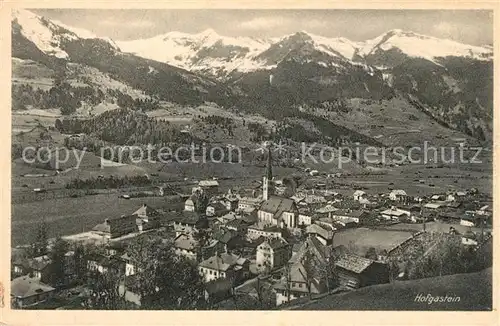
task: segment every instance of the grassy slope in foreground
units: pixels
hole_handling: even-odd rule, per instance
[[[308,304],[294,306],[292,310],[432,310],[436,311],[443,310],[453,310],[457,311],[470,310],[479,310],[488,311],[492,309],[492,270],[489,268],[477,273],[461,274],[407,281],[398,281],[394,283],[373,286],[342,294],[328,296]],[[429,294],[434,297],[438,296],[461,297],[459,302],[438,303],[419,302],[414,299],[419,294],[425,297]]]

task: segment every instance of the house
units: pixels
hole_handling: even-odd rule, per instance
[[[102,255],[96,254],[91,254],[93,255],[89,255],[86,257],[87,263],[87,270],[93,272],[95,272],[104,273],[108,271],[108,257]]]
[[[288,234],[284,228],[279,228],[278,226],[264,227],[263,227],[258,224],[254,224],[254,225],[249,226],[247,232],[247,238],[250,242],[251,241],[255,240],[261,237],[270,238],[277,238],[279,237],[286,238]]]
[[[120,255],[124,253],[126,248],[126,244],[124,242],[120,241],[121,242],[108,242],[105,246],[105,251],[107,256],[109,256]]]
[[[210,217],[217,216],[221,216],[225,214],[229,211],[226,206],[226,205],[220,202],[214,202],[210,204],[209,204],[206,209],[206,216]]]
[[[215,232],[212,236],[213,239],[218,241],[221,246],[223,246],[224,253],[232,250],[238,246],[238,245],[241,241],[241,239],[236,231],[224,229],[220,229],[219,231]]]
[[[436,194],[432,196],[431,195],[431,200],[438,201],[444,200],[445,198],[445,196],[444,195]]]
[[[442,205],[439,203],[426,203],[424,206],[424,208],[431,209],[431,210],[435,210],[441,208]]]
[[[464,215],[460,220],[460,225],[471,227],[474,227],[476,224],[476,219],[473,217],[466,215]]]
[[[354,227],[358,224],[356,219],[348,217],[340,218],[336,218],[325,217],[318,219],[315,223],[322,226],[323,227],[328,228],[333,230],[337,230],[341,228],[352,227]]]
[[[361,210],[342,209],[338,209],[330,213],[330,218],[331,218],[336,221],[353,221],[356,223],[358,223],[368,216],[368,212]]]
[[[339,282],[340,285],[345,287],[354,289],[365,286],[387,283],[389,282],[389,270],[387,264],[381,263],[370,259],[347,253],[337,259],[335,264]]]
[[[214,195],[218,192],[219,186],[219,184],[217,180],[203,180],[199,181],[198,185],[203,191],[205,193],[209,196],[213,196]]]
[[[274,196],[263,202],[259,208],[257,213],[258,221],[261,225],[272,226],[274,225],[282,227],[283,226],[289,228],[294,228],[298,227],[298,210],[293,200],[286,198]]]
[[[305,208],[299,208],[298,221],[299,228],[301,226],[307,226],[312,224],[312,216],[309,209]]]
[[[315,213],[316,213],[320,216],[325,217],[330,217],[332,213],[339,209],[334,207],[330,204],[327,204],[327,205],[316,210]]]
[[[304,198],[304,202],[308,204],[323,204],[327,202],[327,201],[324,196],[317,195],[313,194],[309,194]]]
[[[316,237],[309,237],[301,245],[297,252],[292,255],[286,267],[282,278],[274,287],[276,294],[276,305],[278,306],[291,300],[307,296],[310,293],[314,295],[325,293],[335,285],[333,281],[326,277],[320,277],[316,274],[311,274],[311,272],[324,266],[328,269],[329,267],[331,248],[330,246],[324,246]]]
[[[124,264],[124,275],[127,277],[131,276],[136,274],[136,263],[128,253],[124,253],[124,254],[120,256],[120,258]]]
[[[272,294],[273,290],[272,291],[274,281],[271,279],[270,275],[259,275],[259,276],[237,287],[236,287],[234,291],[235,295],[243,295],[252,299],[257,300],[256,304],[259,304],[258,300],[260,299],[261,301],[268,302],[270,306],[275,305],[275,299]]]
[[[290,199],[292,199],[296,204],[300,204],[300,203],[305,201],[306,196],[301,195],[297,195],[297,194],[295,195],[290,197]]]
[[[210,305],[216,304],[233,296],[233,283],[232,279],[224,278],[220,278],[210,281],[205,284],[205,301]]]
[[[395,190],[392,190],[390,194],[389,195],[389,199],[393,201],[396,201],[402,203],[409,203],[413,199],[412,197],[407,195],[406,191],[399,189]]]
[[[42,279],[49,271],[50,265],[52,264],[52,260],[46,255],[43,256],[35,257],[27,260],[27,269],[26,269],[33,278]]]
[[[199,271],[202,276],[205,283],[221,278],[226,278],[234,281],[234,283],[247,277],[249,264],[248,260],[237,255],[226,253],[217,253],[217,254],[201,262],[198,267]]]
[[[239,200],[236,196],[231,193],[227,195],[226,195],[221,202],[225,205],[227,210],[229,211],[233,211],[237,209],[238,207]]]
[[[19,277],[17,276],[27,275],[29,272],[28,261],[25,257],[17,255],[16,256],[12,255],[11,262],[11,272],[13,277]]]
[[[154,229],[160,227],[160,223],[161,215],[158,211],[152,208],[146,204],[143,204],[140,208],[131,214],[138,217],[136,224],[139,231],[142,231]]]
[[[123,215],[123,216],[107,219],[102,223],[95,226],[92,230],[94,232],[105,236],[111,239],[121,237],[121,236],[140,231],[142,223],[138,221],[137,215]]]
[[[38,277],[30,277],[29,275],[25,275],[14,279],[11,282],[11,301],[13,307],[26,308],[30,308],[35,306],[52,298],[55,292],[55,288],[41,282]]]
[[[410,218],[411,214],[410,211],[400,209],[393,206],[389,209],[384,210],[380,213],[382,218],[386,220],[400,220],[404,218]]]
[[[256,263],[258,271],[270,271],[279,268],[283,266],[287,263],[290,258],[291,254],[290,246],[287,241],[281,238],[270,238],[272,239],[267,239],[258,246],[256,251]]]
[[[238,201],[238,208],[239,210],[256,209],[259,207],[262,202],[262,198],[258,197],[240,197]]]
[[[325,225],[321,225],[321,223],[317,222],[317,223],[310,225],[306,228],[306,233],[310,235],[314,235],[323,245],[327,246],[332,244],[333,238],[333,230],[334,230],[331,226]]]
[[[184,211],[190,212],[194,212],[195,210],[195,200],[194,196],[191,196],[185,201],[184,206]]]
[[[222,224],[226,224],[229,222],[234,220],[238,218],[238,215],[234,212],[228,212],[228,213],[221,216],[217,218],[217,221],[221,222]]]
[[[448,193],[446,197],[445,201],[449,202],[453,202],[457,200],[457,197],[455,193]]]
[[[198,254],[197,256],[198,241],[195,240],[192,234],[181,234],[175,238],[173,246],[175,251],[176,255],[185,257],[196,262]]]
[[[119,286],[118,291],[119,295],[126,301],[140,307],[142,303],[142,298],[140,294],[140,288],[136,274],[132,274],[134,275],[127,276],[124,280]]]
[[[229,230],[235,231],[239,236],[244,237],[248,231],[249,223],[243,219],[235,219],[226,223],[225,227]]]
[[[462,235],[461,239],[461,243],[464,245],[469,246],[477,246],[478,244],[478,239],[477,235],[473,232],[469,230],[470,231],[468,231]]]
[[[177,236],[184,233],[186,234],[195,232],[200,229],[207,228],[208,226],[208,220],[205,218],[201,218],[195,213],[185,211],[178,215],[173,218],[173,227],[175,232]]]
[[[139,209],[135,211],[132,215],[135,215],[142,219],[145,222],[147,222],[159,219],[161,215],[159,212],[146,204],[143,204]]]
[[[360,201],[361,199],[366,198],[366,192],[365,192],[361,190],[356,190],[353,195],[353,199],[356,201]]]

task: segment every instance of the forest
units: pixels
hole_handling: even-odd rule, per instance
[[[193,137],[186,133],[182,133],[178,128],[166,121],[160,121],[149,117],[142,113],[128,109],[116,109],[118,110],[108,111],[96,117],[84,120],[72,118],[60,120],[57,120],[55,125],[58,130],[64,133],[78,134],[83,133],[104,141],[120,145],[151,144],[182,143],[185,144],[194,141]]]

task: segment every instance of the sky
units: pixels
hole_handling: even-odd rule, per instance
[[[133,9],[122,10],[84,9],[33,9],[32,11],[51,19],[58,20],[68,25],[86,29],[101,37],[106,36],[118,41],[147,38],[173,31],[196,33],[213,28],[219,35],[230,36],[275,37],[303,31],[328,37],[344,37],[354,41],[362,41],[376,37],[392,29],[400,29],[474,45],[493,44],[493,12],[486,10],[334,10],[231,10],[218,9],[210,10],[176,9],[178,10],[152,9],[141,10]]]

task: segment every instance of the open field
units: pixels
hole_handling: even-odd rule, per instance
[[[292,310],[407,310],[411,311],[418,310],[425,310],[438,311],[442,310],[463,311],[490,311],[492,307],[492,270],[489,268],[478,273],[460,274],[406,281],[396,281],[390,284],[371,286],[345,293],[327,296],[311,303],[295,306]],[[459,301],[451,302],[419,302],[414,299],[420,294],[426,297],[429,293],[432,297],[440,296],[459,297]]]
[[[411,237],[413,233],[412,232],[385,230],[381,230],[365,228],[353,228],[351,229],[346,229],[336,232],[333,239],[334,246],[342,245],[348,248],[353,247],[358,254],[364,255],[370,247],[376,248],[377,252],[384,250],[389,250],[400,244]]]
[[[177,208],[183,203],[178,196],[166,197],[156,197],[134,198],[127,200],[118,198],[116,194],[98,195],[75,198],[69,198],[49,200],[12,205],[12,229],[11,237],[12,245],[29,244],[34,238],[37,225],[43,220],[48,224],[48,236],[51,237],[73,234],[89,230],[97,224],[102,222],[107,218],[117,217],[124,214],[131,214],[140,207],[144,203],[156,208],[163,208],[169,210]]]
[[[54,126],[56,119],[61,116],[54,110],[28,110],[26,111],[16,111],[12,112],[11,127],[12,125],[12,134],[14,135],[20,132],[25,132],[29,131],[39,124],[43,125],[45,127]]]

